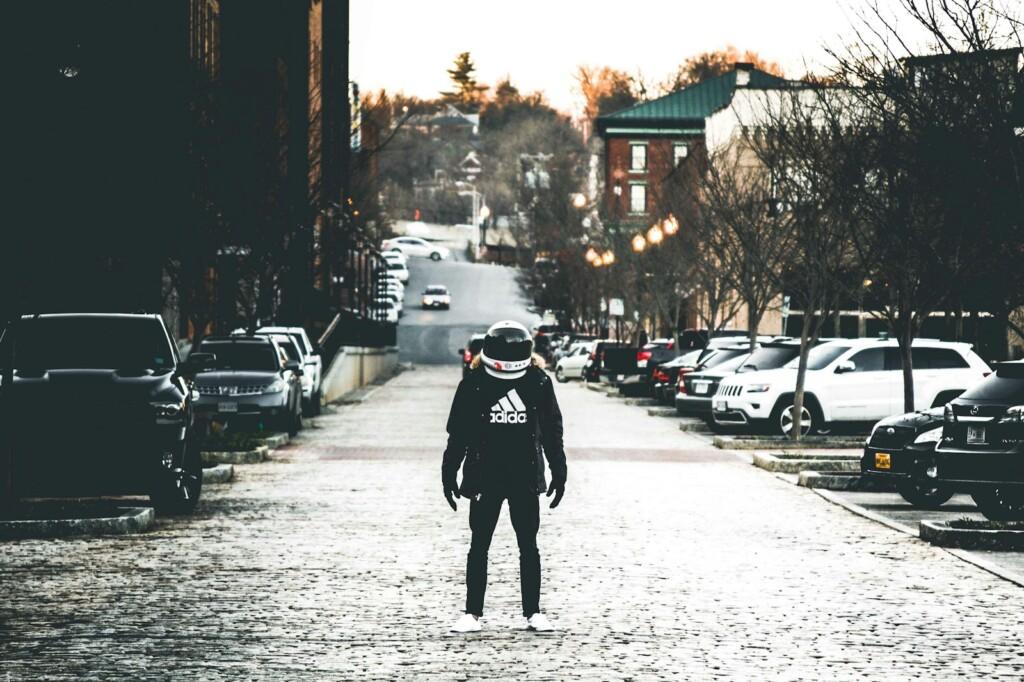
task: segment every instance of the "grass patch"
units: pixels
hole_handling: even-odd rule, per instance
[[[970,530],[988,530],[1011,531],[1024,531],[1024,522],[1020,521],[1000,522],[996,521],[980,520],[968,518],[962,518],[948,522],[949,527],[957,529]]]

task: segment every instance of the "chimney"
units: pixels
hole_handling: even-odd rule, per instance
[[[736,76],[735,81],[735,87],[746,87],[750,85],[751,73],[754,67],[753,63],[745,62],[737,62],[733,64]]]

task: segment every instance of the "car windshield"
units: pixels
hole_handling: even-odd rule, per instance
[[[970,401],[989,401],[1017,405],[1024,404],[1024,370],[1008,371],[1000,368],[997,372],[974,386],[961,395],[960,399]]]
[[[157,319],[145,317],[134,318],[98,317],[42,317],[22,320],[18,326],[15,348],[15,369],[171,369],[174,365],[174,355],[165,331]],[[4,346],[8,339],[5,333]]]
[[[809,352],[807,363],[807,369],[817,371],[825,368],[846,351],[850,349],[850,345],[840,344],[830,344],[832,343],[816,347]],[[787,369],[798,369],[799,359],[798,357],[791,360],[783,366]]]
[[[405,269],[404,265],[400,261],[392,260],[387,263],[387,268],[390,270],[400,270]]]
[[[212,341],[200,343],[199,352],[216,354],[215,368],[221,370],[258,371],[277,371],[279,367],[276,352],[270,343],[230,342]]]
[[[439,286],[426,287],[425,294],[432,295],[444,295],[448,293],[445,287]]]
[[[275,339],[284,350],[289,360],[301,362],[301,357],[297,348],[291,338],[292,337],[275,337]]]
[[[724,361],[714,367],[715,372],[726,373],[735,371],[739,368],[750,358],[750,354],[743,354]]]
[[[748,355],[745,350],[737,349],[720,349],[715,353],[701,363],[699,367],[700,371],[718,367],[723,364],[737,357],[744,357]]]
[[[795,357],[799,352],[799,346],[789,346],[785,347],[763,347],[756,350],[742,364],[739,368],[740,371],[750,371],[774,369],[781,367]]]

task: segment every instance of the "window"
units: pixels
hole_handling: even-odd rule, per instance
[[[646,144],[631,144],[631,157],[630,170],[635,171],[642,171],[647,169],[647,148]]]
[[[949,348],[939,348],[923,347],[912,349],[912,362],[915,370],[944,369],[960,369],[969,367],[967,361],[958,353],[954,350]]]
[[[807,368],[814,371],[821,370],[830,364],[841,355],[851,348],[847,345],[828,343],[811,349],[808,355]],[[785,367],[794,369],[798,367],[799,358],[795,358],[785,365]]]
[[[873,348],[856,353],[850,359],[856,366],[855,372],[871,372],[884,371],[886,368],[885,355],[885,348]]]
[[[647,187],[643,184],[634,184],[630,186],[630,213],[646,213],[647,209]]]
[[[688,157],[688,145],[685,143],[674,143],[673,148],[673,166],[678,167],[683,160]]]

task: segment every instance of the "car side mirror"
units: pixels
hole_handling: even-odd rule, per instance
[[[848,373],[856,371],[856,364],[852,361],[847,360],[838,363],[834,373],[839,374]]]
[[[216,361],[216,355],[212,353],[194,352],[178,365],[177,372],[180,376],[192,377],[213,367]]]

